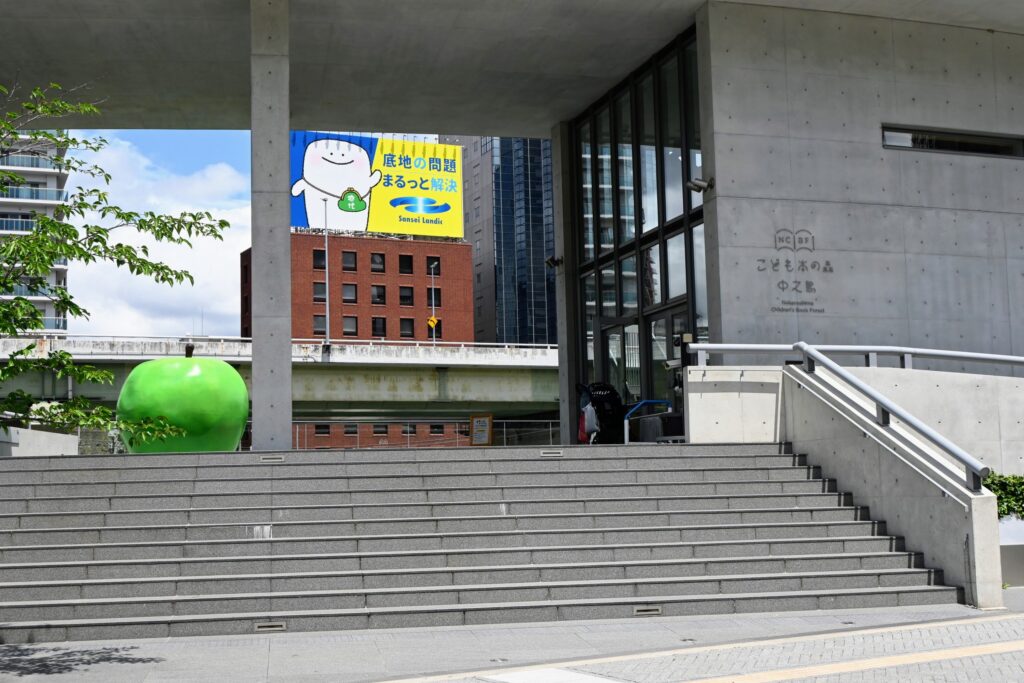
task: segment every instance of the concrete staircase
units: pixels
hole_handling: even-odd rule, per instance
[[[958,600],[958,589],[941,585],[941,572],[923,567],[920,554],[909,551],[815,468],[777,444],[735,446],[650,445],[504,449],[328,451],[147,456],[22,458],[0,461],[0,638],[4,643],[92,639],[464,624],[946,603]]]

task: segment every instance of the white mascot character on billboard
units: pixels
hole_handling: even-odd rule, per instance
[[[371,164],[368,153],[360,146],[346,141],[331,139],[322,139],[310,143],[305,150],[303,164],[303,176],[292,186],[291,194],[296,197],[304,193],[307,219],[310,228],[357,232],[367,230],[370,192],[382,179],[379,171],[371,171]]]

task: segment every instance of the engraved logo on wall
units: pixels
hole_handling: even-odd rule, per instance
[[[818,302],[819,288],[835,270],[830,260],[815,257],[815,236],[807,229],[796,230],[780,229],[774,233],[775,258],[756,258],[756,271],[771,279],[778,301],[769,309],[773,313],[811,313],[822,314],[827,311]]]

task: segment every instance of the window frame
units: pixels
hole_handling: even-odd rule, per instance
[[[342,251],[342,272],[358,272],[358,253],[355,251]],[[351,265],[347,263],[349,256],[351,256]]]
[[[349,304],[354,304],[358,303],[358,287],[357,283],[342,283],[342,303]],[[352,288],[353,295],[351,299],[347,298],[345,289],[350,287]]]

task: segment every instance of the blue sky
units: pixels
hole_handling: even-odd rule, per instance
[[[207,211],[231,224],[222,241],[208,239],[196,240],[191,249],[144,242],[128,230],[114,237],[132,244],[148,244],[152,257],[192,273],[196,284],[171,287],[157,284],[106,264],[71,264],[68,283],[72,295],[91,313],[88,319],[77,318],[69,321],[70,334],[145,336],[173,336],[204,333],[208,335],[237,336],[240,330],[239,254],[250,245],[250,160],[249,131],[108,130],[73,131],[78,136],[106,138],[109,145],[98,153],[85,155],[111,174],[113,180],[107,188],[112,202],[126,209],[176,214],[185,211]],[[78,185],[91,186],[95,183],[85,178],[70,178],[68,185],[72,190]]]
[[[173,173],[180,174],[192,173],[212,163],[221,162],[228,164],[244,175],[249,176],[251,167],[249,131],[199,130],[121,130],[117,131],[94,131],[105,137],[115,136],[136,146],[142,154]]]

